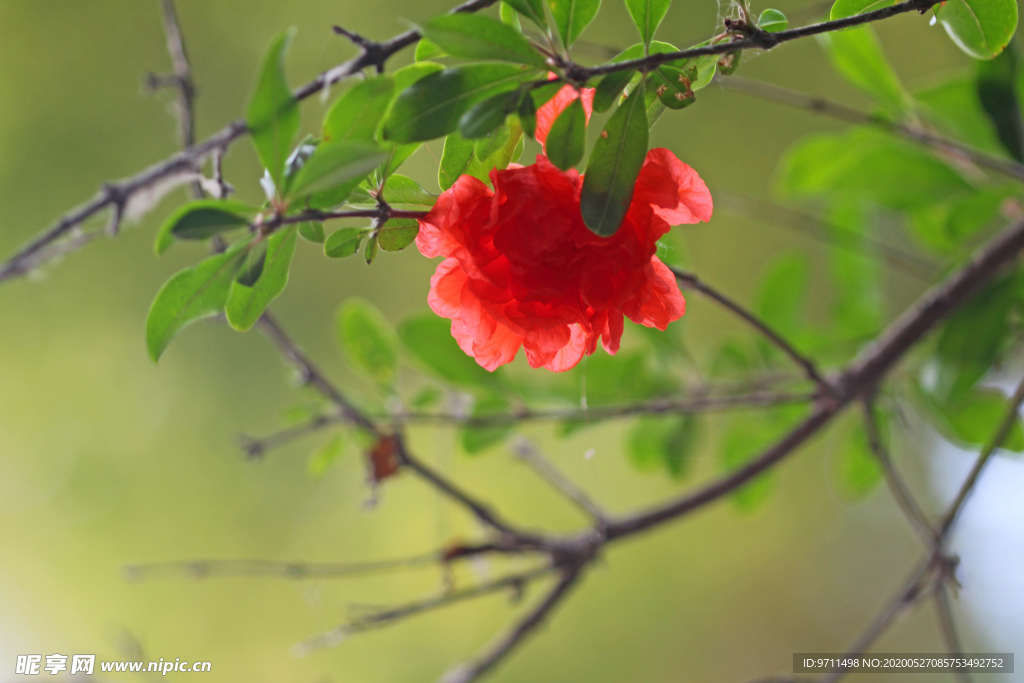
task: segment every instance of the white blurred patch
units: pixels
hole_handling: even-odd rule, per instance
[[[157,206],[162,199],[168,194],[179,187],[195,180],[202,180],[202,175],[190,170],[183,170],[164,177],[148,187],[134,193],[127,201],[124,209],[123,220],[129,223],[136,223],[140,220],[150,211]]]

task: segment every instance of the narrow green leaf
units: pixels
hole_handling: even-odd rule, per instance
[[[318,192],[333,191],[337,188],[347,188],[346,196],[363,178],[383,162],[387,156],[375,143],[356,140],[335,140],[318,146],[316,151],[300,170],[290,188],[292,194],[296,196],[310,195]]]
[[[657,29],[668,10],[672,0],[626,0],[627,8],[641,35],[643,42],[649,45]]]
[[[310,475],[314,478],[321,478],[326,472],[344,453],[344,441],[341,433],[332,437],[312,454],[308,464],[308,470]]]
[[[230,325],[240,331],[246,331],[256,323],[273,300],[278,297],[287,285],[290,266],[297,242],[297,229],[290,228],[277,232],[266,240],[267,246],[261,275],[250,286],[236,280],[232,283],[225,311]]]
[[[597,85],[593,103],[593,110],[596,112],[604,112],[611,108],[615,103],[626,86],[635,75],[634,71],[628,70],[609,73]]]
[[[389,108],[396,91],[394,80],[387,76],[377,76],[358,83],[335,101],[325,116],[323,124],[323,141],[356,140],[371,142],[375,139],[377,131]]]
[[[1014,35],[1018,19],[1017,0],[946,0],[935,10],[935,15],[955,44],[966,53],[975,59],[990,59],[1000,54]]]
[[[581,212],[585,223],[590,230],[599,235],[608,237],[617,231],[631,203],[636,179],[646,157],[648,142],[648,128],[643,89],[639,86],[618,108],[608,121],[593,149],[588,164],[581,193]]]
[[[581,161],[583,157],[585,144],[586,115],[580,97],[567,106],[553,123],[549,132],[546,143],[547,154],[551,162],[557,167],[563,170],[567,170]]]
[[[267,251],[267,240],[255,240],[246,252],[242,264],[235,278],[235,283],[240,283],[251,288],[258,281],[262,274],[266,263]]]
[[[509,127],[502,124],[489,135],[479,138],[474,141],[474,159],[481,162],[485,162],[489,157],[497,152],[509,142],[511,134]]]
[[[856,29],[821,35],[820,40],[827,51],[835,68],[850,82],[870,95],[893,117],[900,118],[913,109],[912,100],[899,78],[886,59],[879,40],[871,27],[863,26]]]
[[[440,58],[447,56],[445,52],[435,43],[425,38],[421,38],[417,44],[415,51],[414,58],[416,62],[420,62]]]
[[[244,203],[232,200],[199,200],[181,206],[164,222],[158,231],[155,245],[156,253],[161,254],[176,240],[205,240],[216,235],[247,225],[258,210]]]
[[[246,116],[246,122],[252,134],[252,138],[262,164],[269,172],[277,187],[282,187],[284,166],[300,124],[300,114],[297,102],[287,84],[284,71],[284,56],[295,32],[293,28],[276,35],[265,55],[258,80],[248,105]]]
[[[466,427],[461,430],[460,437],[460,443],[464,451],[469,455],[478,455],[490,448],[504,442],[513,430],[513,425],[507,424],[483,427]],[[509,404],[505,399],[492,393],[487,393],[477,399],[474,403],[472,417],[485,417],[489,415],[509,413]]]
[[[509,128],[507,139],[503,146],[484,160],[479,160],[476,155],[476,146],[473,141],[466,140],[456,132],[446,137],[445,143],[439,168],[438,182],[442,190],[450,188],[461,175],[470,175],[490,184],[489,174],[493,169],[505,169],[513,159],[517,158],[522,149],[523,134],[522,129],[515,117],[510,117],[505,125]]]
[[[673,419],[653,416],[639,419],[630,430],[627,442],[629,459],[634,468],[643,472],[666,471],[675,478],[680,479],[689,472],[700,431],[698,423],[690,416]]]
[[[830,16],[830,20],[837,20],[887,7],[895,4],[896,0],[836,0],[831,9]]]
[[[380,248],[386,251],[395,252],[402,250],[414,242],[419,230],[419,222],[414,219],[390,219],[378,231],[377,241]]]
[[[443,381],[472,388],[500,388],[500,370],[490,373],[479,365],[469,356],[461,350],[451,334],[451,322],[428,312],[408,318],[399,326],[398,333],[404,347],[424,367]]]
[[[776,259],[768,268],[761,282],[754,311],[776,331],[786,336],[800,332],[804,324],[805,304],[810,287],[810,273],[808,261],[801,255],[790,253]]]
[[[866,200],[895,209],[910,209],[948,200],[970,192],[973,188],[956,171],[932,154],[918,147],[879,132],[862,129],[854,129],[844,134],[807,136],[786,154],[781,164],[781,189],[786,194],[797,196],[828,194],[862,201]]]
[[[147,347],[151,359],[156,362],[173,339],[180,331],[195,321],[219,313],[224,307],[235,275],[241,265],[243,244],[239,243],[224,253],[209,257],[200,263],[180,271],[167,281],[157,294],[152,304],[147,318],[146,329]]]
[[[1024,118],[1017,90],[1020,68],[1017,51],[1012,44],[993,60],[978,62],[976,87],[980,104],[996,131],[1001,144],[1008,154],[1019,162],[1024,161]]]
[[[441,190],[446,190],[453,186],[460,176],[467,173],[470,166],[474,159],[474,143],[464,138],[456,132],[446,136],[439,168],[438,182]]]
[[[504,0],[505,3],[530,20],[540,28],[545,29],[547,25],[545,15],[543,0]]]
[[[528,40],[512,27],[499,21],[483,15],[470,13],[456,13],[438,16],[425,23],[420,29],[421,33],[450,55],[468,59],[495,60],[519,63],[543,69],[548,69],[546,58],[537,51]]]
[[[871,449],[865,428],[862,424],[858,424],[846,436],[838,452],[837,478],[840,489],[853,499],[863,498],[874,490],[884,480],[884,473],[877,458]]]
[[[374,261],[378,252],[378,240],[376,234],[371,234],[370,238],[365,244],[363,253],[365,262],[369,265]]]
[[[412,179],[406,176],[397,174],[388,177],[383,190],[383,194],[388,203],[392,205],[408,205],[426,207],[431,207],[436,203],[437,197],[428,192]]]
[[[356,367],[364,372],[382,387],[389,388],[393,387],[398,367],[398,337],[392,325],[377,308],[367,301],[354,297],[346,300],[339,310],[336,327],[339,343],[349,361]]]
[[[502,64],[472,64],[454,67],[428,75],[401,92],[393,104],[384,128],[385,137],[395,142],[404,143],[428,140],[450,133],[458,127],[459,119],[468,109],[481,100],[498,92],[511,89],[534,73],[516,65]]]
[[[520,122],[525,134],[532,139],[535,137],[536,125],[536,112],[537,108],[533,97],[530,95],[523,98],[518,109],[518,115]]]
[[[782,31],[788,29],[788,19],[785,14],[778,10],[774,9],[765,9],[761,14],[757,22],[757,27],[769,33]]]
[[[338,230],[325,239],[324,248],[325,255],[331,258],[342,258],[354,255],[358,251],[363,240],[370,231],[364,228],[346,227]]]
[[[925,404],[936,428],[948,439],[965,448],[978,448],[989,442],[1004,418],[1008,407],[1006,395],[996,389],[976,388],[944,403],[923,391],[919,392],[919,396]],[[1024,424],[1019,415],[1003,445],[1003,449],[1019,453],[1024,452]]]
[[[550,9],[560,36],[564,44],[567,48],[571,46],[582,32],[593,20],[596,16],[601,4],[600,0],[548,0]]]
[[[738,420],[732,422],[724,437],[720,454],[720,465],[725,472],[733,472],[748,464],[751,459],[759,453],[767,442],[768,431],[761,421]],[[766,470],[730,494],[734,503],[742,512],[751,512],[766,500],[773,487],[773,479],[771,470]]]
[[[501,22],[514,28],[518,33],[522,34],[522,27],[519,16],[515,9],[513,8],[505,2],[499,2],[499,17]]]
[[[459,120],[459,132],[465,139],[475,139],[487,136],[504,123],[506,117],[511,113],[517,110],[521,97],[521,93],[518,90],[504,93],[485,99],[471,107]]]
[[[310,221],[299,225],[298,230],[299,235],[308,241],[318,244],[323,244],[325,240],[325,233],[323,223],[316,221]]]

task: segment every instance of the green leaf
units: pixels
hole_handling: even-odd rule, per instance
[[[720,465],[725,472],[733,472],[740,469],[754,459],[769,440],[769,431],[761,421],[745,420],[737,420],[732,422],[730,427],[726,433],[720,450]],[[735,506],[744,512],[751,512],[766,500],[773,487],[773,472],[767,469],[731,493]]]
[[[895,72],[887,61],[875,32],[868,25],[859,28],[820,35],[820,41],[828,53],[835,68],[850,82],[871,96],[893,117],[901,118],[913,109],[912,100]]]
[[[624,71],[613,72],[608,74],[598,83],[593,101],[593,110],[596,112],[603,112],[608,110],[616,101],[623,90],[634,76],[634,72],[630,70],[622,70]]]
[[[251,288],[258,281],[262,274],[266,263],[267,251],[267,240],[255,240],[247,251],[244,258],[241,266],[235,278],[235,283],[240,283]]]
[[[459,120],[459,132],[465,139],[475,139],[484,137],[490,134],[504,122],[507,115],[517,110],[521,97],[520,91],[515,90],[484,99],[469,109]]]
[[[695,103],[695,95],[691,85],[693,79],[697,74],[696,68],[692,68],[687,72],[668,65],[661,65],[651,73],[651,78],[656,87],[659,100],[668,107],[674,109],[681,109]]]
[[[342,258],[354,255],[358,251],[363,240],[370,231],[364,228],[346,227],[338,230],[330,235],[324,244],[325,255],[331,258]]]
[[[586,117],[581,98],[577,98],[565,108],[552,124],[546,142],[547,155],[552,163],[563,171],[573,167],[582,160],[585,146]]]
[[[371,238],[366,242],[363,253],[365,262],[369,265],[374,261],[378,252],[378,242],[376,234],[371,234]]]
[[[496,389],[501,387],[500,370],[490,373],[479,365],[458,346],[450,331],[451,322],[428,312],[408,318],[399,325],[399,336],[406,350],[424,367],[440,379],[448,383],[474,388]]]
[[[246,331],[254,325],[273,300],[279,296],[286,286],[288,279],[290,266],[297,240],[297,229],[285,229],[274,234],[266,240],[267,244],[265,258],[261,274],[252,285],[243,284],[236,279],[231,286],[225,310],[229,324],[239,331]]]
[[[652,416],[639,419],[630,430],[627,443],[630,463],[639,471],[649,471],[665,470],[675,478],[680,479],[690,471],[695,450],[700,435],[699,424],[692,416],[684,416],[673,419]]]
[[[830,16],[830,20],[837,20],[887,7],[895,4],[896,0],[836,0],[831,9]]]
[[[354,189],[364,177],[383,162],[387,155],[374,143],[365,141],[340,139],[319,145],[313,155],[298,172],[290,189],[293,195],[300,196],[329,191],[346,195]]]
[[[436,44],[425,38],[421,38],[417,44],[414,57],[416,62],[420,62],[447,56],[445,52]]]
[[[907,142],[868,129],[853,129],[846,133],[808,136],[787,152],[780,166],[781,190],[791,196],[830,194],[860,200],[866,199],[894,209],[910,209],[946,200],[970,191],[971,187],[956,171],[929,152]]]
[[[463,449],[468,455],[476,455],[496,445],[503,443],[514,428],[512,424],[477,427],[473,425],[462,428],[460,435],[460,442]],[[475,402],[472,413],[473,417],[485,417],[489,415],[507,413],[509,409],[507,401],[499,396],[492,394],[487,394]]]
[[[545,29],[547,24],[546,22],[543,0],[504,0],[505,4],[509,5],[522,15],[529,19],[541,29]]]
[[[246,116],[246,123],[252,134],[253,141],[262,164],[269,172],[277,188],[282,187],[284,165],[299,127],[300,115],[298,104],[287,84],[284,71],[284,56],[295,32],[293,28],[277,35],[272,41],[265,55],[258,80],[248,105]]]
[[[241,202],[230,200],[199,200],[181,206],[163,223],[158,232],[155,245],[156,253],[161,254],[176,240],[205,240],[217,235],[249,224],[251,217],[256,213],[257,209]]]
[[[479,161],[484,162],[508,143],[510,139],[511,132],[507,126],[501,125],[490,134],[474,141],[473,154],[474,158]]]
[[[638,87],[618,108],[612,115],[594,146],[588,164],[581,193],[581,212],[585,223],[592,232],[605,237],[613,235],[618,229],[631,203],[636,180],[647,153],[648,129],[643,89]]]
[[[761,282],[755,308],[756,314],[784,337],[800,331],[802,327],[806,300],[809,289],[810,274],[808,261],[801,254],[787,254],[775,260],[769,267]]]
[[[397,174],[388,177],[383,190],[383,195],[390,205],[408,205],[424,207],[431,207],[436,203],[437,197],[428,192],[412,179],[406,176]]]
[[[310,221],[299,225],[298,230],[299,235],[308,241],[318,244],[323,244],[325,240],[325,233],[323,223],[316,221]]]
[[[642,37],[643,42],[649,45],[657,29],[668,10],[672,0],[626,0],[627,8]]]
[[[415,241],[419,228],[419,222],[414,219],[390,219],[378,231],[377,240],[379,247],[385,251],[394,252],[400,251]]]
[[[1018,12],[1016,0],[946,0],[935,10],[935,15],[955,44],[968,55],[977,59],[991,59],[1001,53],[1013,36],[1017,26]]]
[[[524,133],[532,139],[535,138],[536,124],[536,113],[537,107],[532,94],[523,98],[519,105],[518,114]]]
[[[156,362],[173,339],[180,331],[195,321],[219,313],[225,306],[232,282],[241,264],[243,243],[238,243],[224,253],[209,257],[200,263],[180,271],[167,281],[157,294],[152,304],[147,318],[146,329],[147,347],[151,359]]]
[[[308,469],[310,476],[317,478],[321,478],[326,472],[344,453],[344,441],[341,434],[337,434],[330,439],[313,453],[308,464]]]
[[[391,324],[376,307],[362,299],[354,297],[348,299],[342,304],[337,317],[337,334],[340,345],[351,363],[369,376],[379,385],[385,388],[392,388],[397,374],[399,341],[396,333]]]
[[[969,391],[990,372],[1009,341],[1011,311],[1020,305],[1020,280],[1015,277],[1003,277],[987,287],[968,305],[961,308],[943,325],[936,347],[936,355],[940,363],[932,393],[938,397],[956,399]]]
[[[600,0],[547,0],[560,36],[566,48],[570,47],[582,32],[592,21],[596,16],[601,4]]]
[[[420,28],[422,34],[452,56],[469,59],[496,60],[519,63],[543,69],[548,69],[546,58],[537,51],[528,40],[512,27],[499,21],[483,15],[470,13],[444,14],[430,20]]]
[[[428,75],[401,92],[393,104],[384,129],[385,137],[395,142],[404,143],[428,140],[453,132],[458,126],[460,117],[475,104],[485,98],[496,93],[514,88],[533,73],[516,65],[502,64],[472,64],[448,68]]]
[[[1024,119],[1018,97],[1017,88],[1020,67],[1017,52],[1012,44],[993,60],[978,62],[977,77],[977,90],[979,99],[984,111],[994,127],[1002,146],[1011,157],[1019,162],[1024,161]]]
[[[757,22],[758,28],[770,33],[782,31],[788,29],[788,19],[785,14],[778,10],[774,9],[765,9],[761,14]]]
[[[377,76],[358,83],[335,101],[325,116],[323,126],[323,142],[346,140],[357,140],[371,142],[375,139],[377,131],[389,108],[396,92],[393,78],[385,76]]]
[[[996,389],[976,388],[949,401],[942,402],[922,391],[918,393],[933,418],[933,425],[949,440],[965,448],[977,449],[988,443],[993,437],[1006,414],[1008,403],[1006,395]],[[1003,444],[1003,449],[1019,453],[1024,452],[1024,423],[1018,415],[1015,423]]]
[[[837,474],[839,487],[850,497],[856,499],[864,497],[873,491],[884,478],[884,472],[877,458],[871,449],[865,427],[859,424],[846,435],[838,453]],[[880,423],[880,431],[884,431]]]
[[[957,197],[943,203],[923,206],[913,214],[911,225],[915,235],[925,245],[941,253],[954,254],[960,252],[968,241],[982,231],[1000,223],[1004,205],[1007,199],[1019,196],[1020,192],[1015,186],[1007,185],[999,187],[982,188],[965,196]]]
[[[490,184],[489,175],[492,169],[505,169],[521,149],[523,135],[521,126],[513,116],[508,120],[509,136],[504,145],[482,162],[476,157],[476,146],[473,141],[466,140],[456,132],[446,137],[445,143],[439,168],[438,182],[442,190],[450,188],[461,175],[470,175]]]
[[[919,111],[944,135],[960,140],[980,149],[997,154],[1001,153],[1003,148],[993,129],[989,118],[979,100],[977,89],[977,78],[958,76],[915,93]]]

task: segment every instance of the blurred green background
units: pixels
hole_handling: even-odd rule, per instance
[[[282,412],[306,399],[271,347],[256,333],[240,335],[218,324],[198,324],[180,336],[157,368],[147,359],[142,331],[149,302],[166,277],[203,255],[202,247],[177,247],[159,260],[151,250],[155,226],[185,195],[181,190],[116,239],[101,241],[30,278],[0,287],[0,677],[13,673],[16,654],[95,653],[101,658],[211,660],[214,681],[426,682],[477,651],[520,610],[501,595],[475,601],[356,637],[336,648],[296,660],[291,645],[343,622],[359,606],[398,603],[440,589],[437,569],[340,580],[259,579],[124,581],[125,563],[208,558],[351,561],[413,555],[479,532],[474,523],[409,476],[387,482],[377,508],[367,511],[363,462],[352,449],[320,478],[310,476],[306,462],[324,434],[247,463],[236,444],[239,432],[262,434],[282,426]],[[749,515],[724,502],[664,529],[613,548],[545,629],[493,675],[495,681],[743,681],[790,668],[793,651],[841,651],[884,603],[918,554],[917,541],[884,490],[854,501],[835,485],[835,436],[829,432],[779,468],[770,500]],[[144,94],[144,74],[169,69],[157,1],[0,2],[0,255],[6,256],[66,210],[90,197],[103,182],[133,173],[176,150],[171,93]],[[363,3],[181,0],[179,9],[200,90],[197,125],[201,137],[239,116],[269,37],[288,25],[299,27],[287,67],[294,85],[353,55],[351,47],[329,30],[336,23],[381,40],[449,7],[438,0]],[[810,130],[838,130],[832,122],[710,87],[683,113],[668,112],[652,133],[652,146],[666,146],[699,171],[713,191],[770,197],[773,169],[786,146]],[[288,289],[273,309],[313,357],[348,386],[360,381],[346,369],[333,339],[334,310],[349,295],[368,298],[394,320],[423,308],[434,266],[414,250],[380,256],[372,268],[357,260],[329,261],[312,245],[302,243]],[[615,423],[559,440],[544,426],[528,428],[562,467],[616,512],[663,499],[718,471],[707,439],[695,474],[683,483],[630,469],[619,445],[626,424]],[[517,521],[565,530],[583,521],[500,448],[468,459],[449,428],[421,428],[412,434],[418,452]],[[826,248],[781,228],[719,209],[710,224],[682,228],[691,265],[706,279],[742,301],[749,301],[771,254],[799,248],[820,260],[815,276],[824,283]],[[912,89],[970,65],[943,34],[914,15],[877,26],[891,60]],[[869,107],[867,100],[837,78],[813,39],[745,59],[740,73]],[[676,0],[658,37],[682,46],[705,39],[716,28],[717,3]],[[601,46],[624,47],[636,41],[624,5],[608,0],[577,54],[582,61],[602,59]],[[739,327],[694,295],[681,333],[700,359]],[[883,640],[885,651],[941,651],[927,604]],[[227,178],[245,198],[259,197],[257,161],[247,141],[234,146],[226,161]],[[433,191],[439,144],[422,149],[404,170]],[[886,273],[893,315],[920,291],[921,284],[897,273]],[[918,491],[926,491],[918,445],[902,440],[899,459]],[[794,23],[816,19],[822,8],[782,2]],[[310,130],[327,106],[315,96],[304,104],[304,126]],[[830,292],[815,286],[811,315],[826,307]],[[983,650],[986,644],[968,631],[967,644]]]

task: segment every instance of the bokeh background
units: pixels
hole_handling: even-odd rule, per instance
[[[389,481],[376,508],[367,511],[363,462],[352,449],[319,478],[309,474],[308,456],[329,436],[322,434],[249,463],[236,445],[239,432],[262,434],[283,426],[282,414],[308,400],[264,338],[198,323],[176,341],[157,368],[145,356],[144,321],[152,296],[171,273],[201,257],[202,247],[177,247],[158,260],[150,247],[158,221],[185,197],[182,190],[114,240],[103,239],[30,278],[0,287],[0,680],[13,679],[16,654],[95,653],[101,659],[211,660],[210,681],[427,682],[480,648],[522,608],[497,595],[358,636],[336,648],[296,660],[291,645],[336,625],[361,606],[397,603],[440,589],[436,569],[341,580],[254,579],[125,581],[124,564],[212,557],[351,562],[420,553],[479,529],[410,476]],[[739,681],[790,669],[793,651],[842,651],[896,589],[920,548],[883,486],[865,499],[853,499],[835,484],[835,437],[826,433],[778,469],[770,498],[750,514],[727,502],[611,550],[549,624],[491,678],[496,681]],[[144,74],[169,69],[157,2],[132,0],[0,2],[0,255],[6,256],[64,211],[91,196],[103,181],[129,175],[176,150],[171,93],[145,94]],[[441,0],[372,2],[181,0],[179,9],[200,90],[197,126],[202,137],[241,115],[264,46],[283,26],[299,27],[287,64],[294,85],[351,56],[351,47],[329,30],[334,23],[383,39],[450,6]],[[712,190],[768,198],[782,150],[806,132],[838,127],[813,115],[747,99],[711,86],[683,113],[668,112],[652,132],[652,145],[667,146],[701,173]],[[1001,461],[981,489],[957,542],[964,547],[964,589],[956,607],[970,650],[1011,650],[1024,642],[1019,462]],[[413,250],[380,256],[371,268],[356,259],[329,262],[313,245],[302,243],[286,291],[273,309],[313,357],[346,385],[359,388],[334,342],[334,310],[347,296],[363,296],[395,320],[423,308],[433,265]],[[771,224],[719,209],[710,224],[682,228],[690,263],[703,277],[743,301],[753,300],[756,282],[773,254],[799,248],[819,260],[809,316],[820,315],[828,304],[826,247]],[[559,440],[545,426],[528,429],[566,470],[613,510],[622,511],[672,495],[717,471],[710,437],[697,455],[696,472],[684,483],[632,470],[619,447],[627,424],[615,423]],[[416,429],[413,444],[425,457],[518,521],[558,529],[570,529],[582,520],[500,448],[469,459],[449,428]],[[970,65],[936,26],[906,15],[877,26],[893,65],[913,90]],[[867,100],[838,79],[813,39],[745,60],[740,73],[867,107]],[[896,438],[900,465],[932,510],[948,497],[971,454],[934,449],[930,435],[910,424]],[[720,9],[713,0],[676,0],[658,36],[682,46],[710,36]],[[705,302],[691,296],[683,335],[699,361],[740,328]],[[608,0],[577,53],[581,59],[602,59],[601,46],[624,47],[636,41],[624,5]],[[941,645],[928,602],[884,637],[881,651],[939,652]],[[226,176],[243,197],[257,198],[259,168],[245,141],[226,158]],[[891,314],[900,311],[923,286],[897,273],[885,273]],[[404,170],[433,190],[439,144],[430,144]],[[796,22],[810,21],[823,10],[787,1],[778,4]],[[327,104],[314,97],[302,106],[307,129],[319,120]],[[948,680],[942,675],[917,675],[915,681]],[[875,674],[877,683],[901,678]]]

